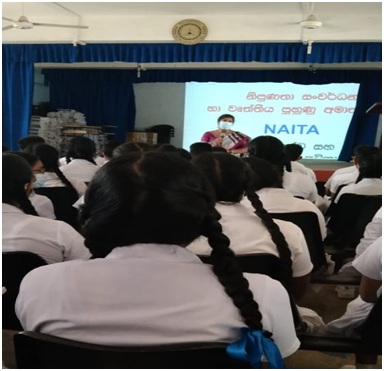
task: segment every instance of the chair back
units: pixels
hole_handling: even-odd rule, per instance
[[[226,353],[226,343],[204,343],[176,344],[156,346],[137,346],[123,347],[98,345],[79,342],[39,333],[26,331],[15,335],[14,342],[17,368],[40,369],[122,369],[227,369],[250,368],[247,363],[232,360]]]
[[[56,218],[69,224],[78,230],[79,228],[77,217],[78,215],[78,210],[72,206],[78,199],[79,197],[76,191],[69,187],[40,187],[35,189],[35,193],[48,197],[52,201]]]
[[[366,225],[370,222],[375,214],[382,205],[382,196],[378,195],[370,196],[371,195],[342,194],[337,204],[335,204],[332,214],[327,224],[327,228],[332,232],[332,243],[336,248],[343,249],[349,249],[354,250],[360,241],[364,234]]]
[[[313,212],[307,211],[309,212],[299,212],[277,213],[269,213],[272,218],[286,221],[291,222],[298,226],[302,231],[304,235],[309,251],[312,263],[314,266],[313,271],[317,270],[321,267],[327,264],[323,241],[319,224],[317,215]]]
[[[156,125],[147,129],[147,131],[157,133],[157,143],[162,144],[169,144],[170,142],[170,138],[175,136],[174,135],[174,127],[170,125]]]
[[[47,264],[45,260],[38,255],[31,252],[23,251],[2,252],[2,285],[7,290],[2,297],[2,321],[3,329],[22,330],[22,327],[15,313],[15,304],[19,291],[20,284],[25,275],[36,268]]]

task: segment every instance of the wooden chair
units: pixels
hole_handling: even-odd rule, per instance
[[[233,369],[251,368],[248,364],[231,359],[226,352],[226,343],[205,343],[175,344],[156,346],[131,346],[127,347],[109,346],[90,344],[56,337],[40,333],[26,331],[15,335],[14,342],[17,368],[22,369],[129,369]]]
[[[272,218],[286,221],[291,222],[298,226],[302,231],[304,235],[309,251],[312,263],[314,266],[313,270],[314,272],[323,266],[327,264],[325,253],[324,246],[319,224],[317,215],[313,212],[298,212],[276,213],[269,213]]]
[[[2,285],[7,290],[2,297],[2,329],[18,330],[22,330],[22,327],[15,313],[15,304],[19,291],[20,284],[25,275],[35,268],[46,265],[46,261],[38,255],[31,252],[21,251],[14,251],[10,252],[2,252]]]
[[[54,211],[57,219],[65,222],[69,224],[77,230],[79,229],[78,221],[77,218],[78,214],[78,210],[72,206],[78,199],[79,197],[76,191],[69,187],[40,187],[35,189],[35,193],[48,197],[52,202],[54,207]]]

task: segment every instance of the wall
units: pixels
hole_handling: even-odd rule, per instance
[[[163,124],[173,125],[175,129],[175,137],[171,139],[171,144],[181,148],[183,139],[184,107],[185,87],[185,83],[142,83],[140,84],[134,84],[134,89],[136,104],[136,113],[135,130],[140,131],[154,125]]]

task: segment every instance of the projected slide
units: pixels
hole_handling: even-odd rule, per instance
[[[221,115],[227,113],[232,114],[235,118],[235,124],[232,129],[246,134],[252,138],[261,135],[270,135],[278,137],[284,144],[293,143],[298,143],[304,146],[303,158],[308,159],[331,160],[337,160],[343,144],[355,108],[359,84],[351,83],[339,83],[320,85],[301,85],[289,83],[204,83],[192,82],[186,84],[185,109],[183,141],[183,147],[188,150],[191,143],[199,142],[205,132],[217,129],[217,118]]]

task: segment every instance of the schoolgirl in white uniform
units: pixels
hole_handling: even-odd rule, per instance
[[[92,178],[96,172],[99,168],[94,159],[96,152],[96,146],[94,142],[90,139],[86,137],[75,137],[70,140],[69,145],[68,151],[66,156],[67,164],[60,166],[61,171],[68,179],[73,179],[87,183],[90,182]]]
[[[36,211],[33,207],[28,197],[28,193],[32,190],[33,174],[29,164],[22,158],[16,155],[3,153],[2,184],[2,251],[29,251],[38,254],[49,263],[53,263],[77,259],[88,259],[91,255],[84,245],[84,238],[68,224],[60,221],[38,218]]]
[[[299,342],[296,336],[287,292],[280,283],[264,275],[243,274],[234,262],[229,240],[222,232],[214,206],[214,198],[204,177],[189,162],[171,154],[158,152],[133,153],[111,160],[100,168],[89,185],[85,197],[85,203],[81,213],[86,246],[91,250],[93,260],[70,262],[35,269],[23,280],[16,306],[16,312],[25,330],[39,331],[64,338],[105,345],[150,345],[216,341],[230,343],[240,340],[244,331],[252,336],[259,334],[268,343],[267,336],[271,336],[284,358],[298,349]],[[199,258],[184,247],[202,234],[208,236],[215,262],[213,266],[201,262]]]

